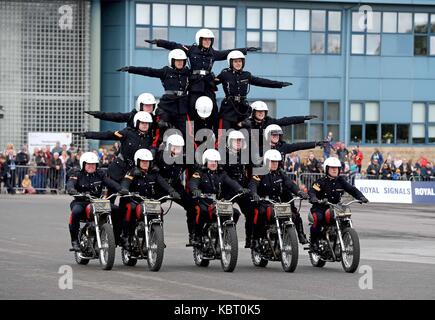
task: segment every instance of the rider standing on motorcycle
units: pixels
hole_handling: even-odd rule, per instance
[[[160,69],[145,67],[140,67],[128,66],[116,70],[160,79],[165,91],[164,95],[161,98],[155,115],[160,116],[160,120],[159,124],[162,129],[170,124],[181,131],[184,137],[186,133],[186,127],[187,115],[189,108],[188,93],[188,89],[190,70],[186,67],[187,57],[184,50],[176,49],[169,52],[168,59],[168,65]]]
[[[249,184],[253,199],[256,204],[254,207],[252,216],[253,218],[253,241],[251,243],[251,248],[255,246],[256,242],[264,233],[264,228],[266,221],[271,222],[271,214],[272,207],[268,204],[264,204],[260,202],[260,197],[269,197],[271,200],[280,202],[289,201],[292,199],[292,193],[304,199],[308,199],[308,195],[299,190],[298,186],[294,183],[286,173],[279,169],[282,161],[281,153],[277,150],[269,150],[264,154],[263,161],[264,165],[268,168],[269,172],[265,175],[261,176],[254,175]],[[305,237],[303,230],[302,222],[299,215],[294,213],[292,219],[296,227],[300,241]]]
[[[182,183],[183,175],[187,170],[185,169],[192,166],[186,164],[186,157],[184,150],[185,143],[183,137],[177,134],[172,134],[167,139],[165,148],[157,153],[155,162],[159,169],[162,177],[171,185],[182,198],[174,201],[184,208],[186,212],[187,223],[189,236],[189,243],[193,242],[194,230],[194,224],[193,203],[192,198],[185,189]]]
[[[245,189],[236,181],[230,178],[225,171],[218,167],[218,162],[222,160],[218,151],[213,149],[208,149],[203,153],[202,158],[203,169],[195,172],[192,176],[189,182],[189,189],[193,196],[193,198],[198,198],[195,207],[195,214],[196,212],[195,222],[196,226],[195,231],[195,239],[194,244],[199,244],[201,240],[202,229],[205,222],[211,220],[213,212],[212,200],[205,198],[200,198],[202,194],[214,194],[218,200],[223,197],[224,188],[228,188],[228,191],[238,193],[248,193],[250,189]],[[233,219],[237,222],[238,216]]]
[[[134,128],[134,116],[138,113],[136,112],[144,111],[148,113],[152,116],[153,122],[151,126],[152,134],[154,138],[153,147],[157,147],[161,142],[161,137],[159,125],[160,123],[160,117],[153,114],[156,106],[156,101],[154,96],[150,93],[141,93],[136,100],[135,107],[132,111],[126,113],[114,112],[115,113],[108,112],[110,113],[99,111],[86,111],[84,112],[98,119],[103,120],[114,122],[121,123],[125,122],[130,127]]]
[[[212,31],[208,29],[199,29],[195,37],[196,43],[192,45],[185,45],[160,39],[150,40],[144,40],[147,42],[169,50],[180,49],[185,52],[189,59],[189,64],[191,68],[191,74],[189,80],[190,84],[189,93],[190,114],[193,115],[196,100],[201,96],[205,95],[211,98],[213,102],[213,112],[212,117],[216,123],[218,107],[217,106],[215,91],[217,91],[212,70],[213,65],[215,61],[221,61],[226,59],[228,54],[233,50],[238,50],[244,53],[258,51],[260,48],[253,47],[219,51],[214,49],[213,45],[215,37]]]
[[[333,223],[333,218],[330,213],[328,204],[322,203],[324,199],[331,203],[335,204],[339,203],[344,192],[346,192],[358,200],[359,200],[366,204],[369,200],[355,187],[348,183],[343,177],[339,175],[342,166],[340,160],[334,157],[327,158],[323,165],[325,176],[315,181],[309,190],[309,202],[313,205],[310,211],[314,220],[310,230],[310,246],[314,251],[317,249],[318,241],[321,231],[322,225]]]
[[[246,139],[242,132],[233,130],[229,133],[227,141],[226,158],[226,162],[223,168],[230,178],[236,181],[244,188],[248,188],[252,173],[252,164],[249,157],[249,153],[246,154],[246,159],[242,158],[242,153],[247,147]],[[251,208],[251,198],[249,194],[245,194],[235,199],[235,203],[237,203],[245,217],[245,232],[246,238],[245,248],[250,248],[252,229],[252,220],[250,206]],[[224,189],[225,198],[232,198],[235,194]]]
[[[74,195],[78,193],[88,193],[94,197],[101,197],[103,187],[106,186],[114,190],[118,191],[122,188],[118,183],[110,179],[103,170],[98,170],[97,167],[99,163],[99,160],[97,155],[91,152],[85,152],[80,158],[80,170],[73,171],[66,185],[67,193],[71,195]],[[70,205],[71,213],[69,223],[69,227],[71,238],[71,242],[72,246],[75,251],[80,251],[78,236],[80,225],[80,220],[85,218],[90,219],[90,209],[88,206],[89,202],[85,201],[73,200]],[[114,223],[118,219],[113,219]]]
[[[214,122],[211,116],[213,108],[213,101],[209,97],[205,96],[201,96],[196,100],[195,107],[196,113],[193,115],[188,115],[188,121],[187,126],[189,139],[194,143],[194,149],[196,150],[199,145],[204,142],[208,139],[215,145],[215,136],[216,132],[214,132]],[[197,141],[195,139],[198,132],[203,129],[208,131],[204,132],[205,136]]]
[[[120,194],[122,195],[126,195],[130,192],[139,193],[139,195],[147,198],[154,199],[159,197],[163,194],[167,194],[176,199],[181,199],[180,195],[174,190],[159,173],[159,169],[155,166],[153,166],[153,156],[150,150],[146,149],[140,149],[135,152],[134,159],[135,167],[127,173],[123,180],[122,179]],[[126,208],[126,211],[123,223],[122,243],[125,249],[128,249],[128,239],[134,229],[136,222],[140,217],[140,212],[136,202],[124,200],[128,198],[122,198],[120,202],[120,208]]]
[[[248,118],[251,114],[251,108],[247,100],[247,95],[250,90],[250,85],[272,88],[282,88],[291,85],[291,83],[271,80],[253,76],[250,72],[243,70],[245,65],[245,56],[242,52],[235,50],[229,53],[227,57],[228,64],[228,68],[225,69],[215,78],[216,84],[221,84],[225,93],[225,97],[221,105],[219,119],[220,117],[219,129],[228,129],[232,128],[237,129],[241,127],[240,123]]]

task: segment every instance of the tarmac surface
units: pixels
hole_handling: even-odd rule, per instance
[[[223,273],[219,260],[212,261],[207,269],[195,266],[192,256],[192,248],[185,247],[187,232],[184,211],[175,203],[165,219],[165,251],[163,265],[159,272],[149,272],[146,261],[140,260],[135,267],[124,266],[121,261],[120,251],[117,247],[115,265],[111,271],[101,270],[98,261],[94,260],[85,266],[76,264],[72,253],[68,251],[70,244],[68,225],[70,197],[65,195],[0,195],[0,299],[184,299],[188,300],[205,299],[316,299],[435,299],[435,208],[431,206],[380,204],[354,205],[352,220],[360,238],[361,248],[361,258],[359,270],[353,274],[344,273],[341,263],[328,263],[322,268],[312,268],[306,251],[299,247],[299,262],[295,273],[284,273],[279,262],[270,262],[265,269],[252,266],[249,249],[244,249],[244,221],[242,216],[238,224],[239,252],[237,267],[233,273]],[[72,268],[73,286],[71,290],[58,287],[66,265]],[[302,206],[302,216],[305,222],[309,204],[305,202]],[[308,227],[305,223],[305,229],[308,234]]]

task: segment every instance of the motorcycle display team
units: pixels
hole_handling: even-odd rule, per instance
[[[72,133],[88,139],[120,141],[120,151],[106,172],[98,168],[99,158],[95,153],[86,152],[81,155],[80,168],[69,174],[66,191],[75,198],[70,205],[71,212],[69,222],[72,250],[77,264],[86,264],[93,259],[98,259],[103,269],[110,270],[114,265],[116,246],[120,246],[123,265],[133,266],[141,259],[146,260],[150,270],[157,271],[162,267],[165,246],[163,201],[174,201],[186,211],[188,242],[186,246],[192,246],[194,263],[205,268],[214,259],[220,260],[223,271],[230,272],[236,268],[238,256],[238,241],[236,227],[241,213],[245,219],[245,248],[251,250],[252,263],[257,267],[265,267],[269,261],[280,261],[285,272],[294,272],[298,262],[298,242],[307,246],[311,263],[316,267],[323,267],[326,262],[341,262],[346,272],[354,272],[358,267],[360,252],[358,235],[352,225],[350,205],[355,202],[369,202],[362,193],[340,176],[341,162],[333,157],[324,160],[325,175],[310,186],[308,193],[303,192],[282,168],[286,153],[323,146],[324,141],[288,143],[283,140],[283,127],[308,121],[316,116],[296,116],[276,119],[268,116],[268,105],[264,101],[247,102],[250,85],[272,88],[283,88],[292,84],[257,77],[245,70],[246,54],[260,50],[254,47],[215,51],[213,31],[202,29],[196,33],[195,45],[187,45],[158,39],[145,41],[169,50],[168,65],[161,68],[125,66],[117,71],[161,79],[164,92],[158,103],[151,93],[140,94],[132,111],[125,113],[85,112],[99,119],[127,124],[123,130],[102,132],[78,132]],[[303,200],[308,200],[312,205],[308,217],[310,224],[310,235],[307,241],[299,211]],[[213,62],[226,60],[229,66],[216,76],[212,70]],[[217,85],[221,85],[226,95],[219,108],[216,101]],[[341,197],[345,191],[357,199],[347,204],[341,203]]]

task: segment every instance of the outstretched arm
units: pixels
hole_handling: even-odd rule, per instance
[[[88,131],[89,132],[77,133],[73,132],[73,134],[78,135],[84,137],[88,139],[103,140],[122,140],[124,137],[124,133],[123,135],[122,131],[117,131],[113,132],[113,131],[100,132]]]
[[[278,81],[271,80],[263,78],[257,77],[251,75],[250,80],[250,84],[256,86],[262,87],[277,88],[282,88],[292,84],[291,83]]]
[[[116,71],[125,72],[151,77],[163,79],[165,73],[165,69],[164,68],[158,69],[146,67],[139,67],[129,66],[125,67],[122,67]]]
[[[286,126],[295,124],[299,124],[303,123],[308,120],[310,120],[318,117],[309,115],[310,116],[300,116],[284,117],[277,119],[271,118],[270,124],[276,124],[280,126]]]
[[[116,112],[112,112],[106,113],[108,112],[92,111],[85,111],[85,112],[98,119],[103,120],[120,123],[124,122],[128,122],[131,116],[131,112],[125,113]]]
[[[253,47],[249,47],[247,48],[237,48],[226,50],[214,50],[214,59],[215,61],[219,61],[226,60],[227,56],[231,51],[235,51],[236,50],[240,51],[245,55],[249,52],[253,52],[261,50],[261,48]]]
[[[153,40],[145,40],[145,42],[156,45],[159,47],[169,50],[180,49],[186,52],[186,53],[190,50],[190,46],[185,45],[178,43],[165,40],[161,39],[155,39]]]

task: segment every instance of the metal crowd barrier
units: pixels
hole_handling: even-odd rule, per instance
[[[28,175],[31,182],[31,185],[36,192],[39,193],[52,192],[61,193],[65,191],[66,181],[66,173],[62,166],[58,171],[56,168],[51,168],[48,166],[20,166],[16,165],[15,170],[10,170],[10,176],[7,183],[18,193],[24,193],[24,189],[22,186],[22,182],[26,175]],[[4,193],[4,189],[6,189],[6,183],[3,182],[1,193]]]

